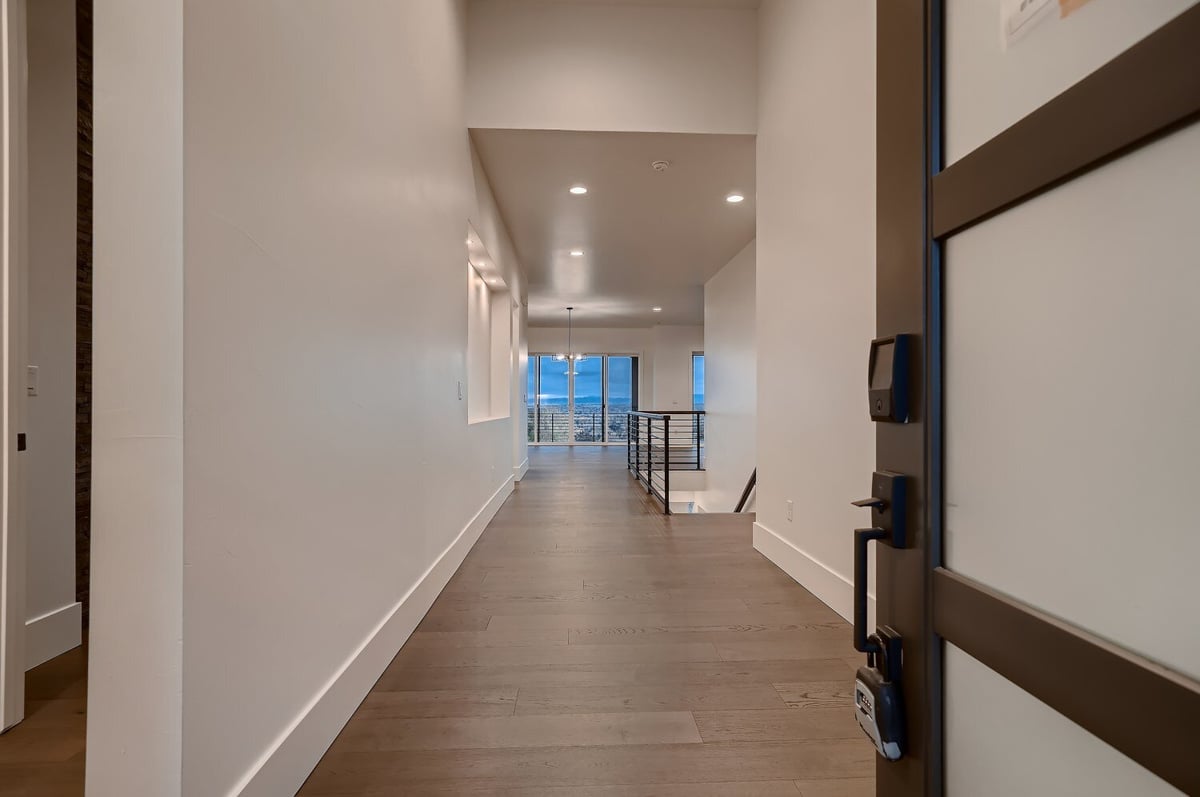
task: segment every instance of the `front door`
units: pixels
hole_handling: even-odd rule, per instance
[[[881,419],[877,426],[877,471],[903,475],[908,488],[904,546],[877,545],[877,626],[898,636],[903,652],[896,678],[902,698],[905,749],[898,761],[877,761],[877,793],[886,797],[1200,794],[1197,718],[1200,714],[1200,625],[1195,622],[1194,562],[1200,561],[1200,538],[1191,498],[1200,482],[1200,223],[1200,11],[1191,0],[889,0],[877,3],[877,335],[910,335],[908,422]]]

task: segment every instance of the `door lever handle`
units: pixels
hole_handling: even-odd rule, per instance
[[[858,529],[854,530],[854,574],[853,640],[855,649],[861,652],[872,654],[879,654],[880,646],[874,637],[868,637],[867,629],[868,575],[868,546],[871,541],[887,539],[890,535],[886,530],[878,527]]]
[[[869,507],[872,508],[878,508],[882,510],[886,508],[888,504],[887,500],[877,497],[872,497],[851,502],[853,506],[863,508]]]

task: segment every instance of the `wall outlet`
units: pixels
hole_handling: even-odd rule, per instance
[[[794,503],[791,499],[786,502],[786,518],[789,522],[793,521],[794,509]]]

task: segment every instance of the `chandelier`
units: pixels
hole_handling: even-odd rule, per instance
[[[574,368],[575,364],[584,361],[587,357],[583,354],[573,352],[572,343],[572,314],[574,309],[573,305],[566,308],[568,315],[568,345],[565,353],[561,352],[555,355],[555,360],[568,362],[570,365],[563,375],[578,375],[578,373]]]

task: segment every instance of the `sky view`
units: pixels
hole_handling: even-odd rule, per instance
[[[540,401],[543,406],[566,406],[568,402],[568,388],[567,363],[555,360],[553,356],[530,356],[528,392],[529,400],[532,405],[535,391],[536,369],[540,363],[541,372]],[[602,403],[602,388],[603,356],[590,356],[576,364],[575,389],[575,405],[598,405]],[[632,356],[609,355],[609,404],[614,407],[631,405],[632,387]],[[703,355],[697,355],[693,362],[693,398],[696,409],[703,409],[704,361]]]

